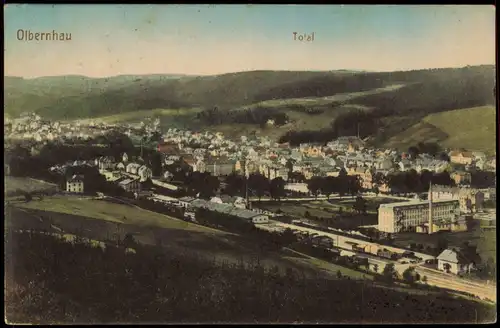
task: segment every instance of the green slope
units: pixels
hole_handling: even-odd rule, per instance
[[[420,122],[412,126],[407,130],[394,136],[387,142],[386,146],[405,149],[420,142],[437,142],[444,147],[451,148],[463,148],[476,151],[483,151],[493,154],[495,151],[495,138],[496,128],[495,107],[491,106],[478,107],[454,110],[428,115]]]

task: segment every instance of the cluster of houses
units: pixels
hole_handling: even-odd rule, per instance
[[[199,133],[175,129],[169,129],[163,136],[163,141],[159,144],[157,149],[162,155],[163,172],[161,177],[154,177],[158,180],[167,181],[173,179],[173,168],[184,166],[195,172],[208,172],[215,176],[226,176],[232,173],[248,176],[253,173],[260,173],[269,179],[280,178],[289,182],[299,175],[308,180],[315,176],[325,177],[338,176],[341,172],[359,177],[363,188],[370,190],[375,187],[374,176],[378,174],[386,175],[398,171],[402,172],[414,169],[418,172],[426,170],[437,174],[446,170],[451,171],[451,177],[458,186],[468,186],[471,182],[471,174],[468,169],[479,166],[483,168],[492,168],[496,164],[494,159],[488,159],[483,153],[477,152],[453,151],[449,153],[450,162],[434,158],[426,154],[421,154],[415,157],[389,149],[375,149],[367,147],[364,141],[357,137],[341,137],[324,145],[302,144],[298,147],[292,147],[288,144],[273,143],[266,137],[249,138],[243,135],[238,142],[224,138],[222,133],[203,132]],[[135,191],[140,183],[153,177],[151,168],[142,163],[129,161],[127,153],[118,161],[111,157],[104,157],[97,159],[95,164],[107,180],[123,184],[124,190]],[[390,192],[389,185],[377,183],[376,187],[382,192]],[[454,164],[464,168],[456,171],[451,169]],[[296,172],[293,178],[289,175]]]
[[[359,176],[364,189],[374,188],[373,176],[379,173],[385,176],[393,172],[415,170],[420,173],[425,170],[435,173],[447,171],[451,172],[451,178],[460,186],[471,185],[470,169],[478,168],[494,170],[496,164],[495,159],[488,159],[484,153],[476,152],[450,151],[450,161],[441,160],[424,153],[412,158],[407,154],[388,149],[375,149],[367,147],[364,141],[356,137],[342,137],[324,145],[302,144],[298,147],[292,147],[288,144],[271,143],[267,137],[255,138],[242,137],[238,143],[225,139],[221,133],[200,133],[171,129],[164,136],[164,141],[157,149],[165,155],[165,164],[171,164],[178,160],[183,161],[195,171],[208,172],[216,176],[223,176],[235,172],[248,176],[253,173],[260,173],[270,179],[281,177],[286,181],[290,179],[289,174],[293,172],[301,174],[306,179],[316,176],[338,176],[342,170],[347,174]],[[379,191],[390,192],[388,185],[378,185]]]
[[[237,140],[229,140],[219,132],[195,132],[171,128],[163,134],[163,142],[158,145],[158,150],[163,156],[162,161],[165,168],[162,178],[169,179],[174,175],[167,167],[180,163],[189,166],[193,171],[208,172],[215,176],[225,176],[235,172],[248,176],[253,173],[260,173],[269,179],[281,177],[288,182],[290,173],[296,173],[308,179],[314,176],[338,176],[343,170],[347,175],[359,175],[363,188],[371,190],[374,186],[373,177],[377,174],[387,175],[392,172],[415,170],[420,173],[425,170],[436,173],[448,170],[457,185],[464,186],[470,185],[471,179],[470,170],[477,168],[483,170],[496,170],[496,160],[480,152],[454,151],[449,152],[450,162],[435,158],[427,154],[421,154],[413,158],[408,154],[389,149],[375,149],[368,147],[364,141],[354,136],[341,137],[324,145],[302,144],[297,147],[273,142],[267,137],[252,137],[242,136]],[[104,134],[112,129],[120,129],[130,136],[139,127],[149,133],[159,131],[160,123],[158,119],[146,123],[142,122],[136,126],[109,124],[91,121],[72,124],[46,121],[36,114],[26,114],[15,120],[7,120],[8,129],[6,135],[35,141],[52,140],[61,136],[89,138]],[[113,180],[124,172],[143,181],[152,177],[151,168],[137,163],[130,163],[126,157],[119,162],[111,158],[100,158],[98,164],[101,171],[112,171],[105,175]],[[388,185],[376,185],[381,192],[390,192]]]
[[[32,140],[36,142],[40,142],[58,140],[65,138],[80,138],[86,140],[104,133],[111,127],[105,126],[99,129],[90,129],[78,123],[67,123],[42,119],[39,115],[31,113],[22,114],[20,118],[6,120],[4,124],[5,139]]]
[[[6,139],[19,140],[29,140],[40,143],[58,140],[73,139],[88,140],[101,136],[113,130],[119,130],[133,139],[139,135],[144,136],[144,133],[150,136],[155,132],[159,132],[160,124],[159,118],[150,122],[142,122],[138,124],[125,124],[107,123],[103,121],[96,121],[92,120],[86,121],[67,122],[53,121],[44,119],[39,115],[32,113],[24,113],[18,118],[12,119],[6,118],[4,122],[4,133]]]

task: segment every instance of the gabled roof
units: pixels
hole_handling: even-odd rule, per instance
[[[447,249],[442,252],[437,258],[439,260],[445,261],[453,263],[468,264],[473,262],[476,260],[474,255],[470,254],[466,254],[462,249],[456,248],[454,249]]]
[[[84,176],[82,175],[73,175],[72,177],[68,179],[68,182],[79,182],[84,180]]]
[[[137,180],[138,179],[125,178],[125,179],[118,182],[118,184],[122,185],[126,185],[131,183]]]
[[[461,155],[462,157],[471,158],[473,157],[473,153],[468,151],[453,151],[448,155],[453,156],[459,156]]]

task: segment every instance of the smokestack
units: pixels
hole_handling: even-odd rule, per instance
[[[429,208],[429,212],[428,225],[429,225],[428,229],[428,233],[431,234],[433,233],[433,223],[432,218],[433,220],[432,202],[433,199],[432,194],[432,182],[430,182],[429,190],[428,192]]]

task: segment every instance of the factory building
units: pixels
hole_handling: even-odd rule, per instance
[[[442,230],[448,230],[457,231],[466,229],[465,221],[460,216],[460,205],[458,200],[433,200],[432,184],[429,189],[427,201],[413,200],[414,201],[381,204],[379,208],[378,219],[378,230],[387,233],[410,232],[426,232],[430,234]]]
[[[483,206],[485,198],[485,194],[481,191],[477,189],[471,188],[466,188],[442,186],[433,186],[432,193],[433,199],[438,200],[458,200],[460,205],[460,209],[462,213],[470,213],[471,211],[475,212],[479,212],[483,210]]]

